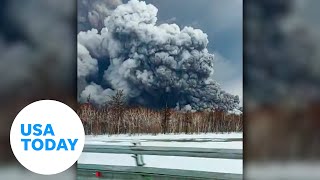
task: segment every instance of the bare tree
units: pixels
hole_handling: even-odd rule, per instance
[[[111,100],[109,101],[109,105],[110,105],[113,112],[115,122],[117,125],[116,133],[118,134],[127,132],[126,131],[126,124],[123,119],[126,102],[126,97],[123,91],[124,90],[117,90],[116,94],[112,96],[110,96]]]
[[[161,124],[162,132],[162,133],[166,134],[168,131],[168,127],[170,119],[171,113],[169,108],[166,103],[165,109],[163,111],[163,116]]]
[[[184,130],[186,134],[188,134],[190,130],[189,129],[192,123],[192,117],[191,117],[192,115],[190,111],[186,111],[188,112],[185,112],[183,122]]]

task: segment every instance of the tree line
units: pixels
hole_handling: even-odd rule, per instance
[[[109,104],[102,107],[97,107],[90,103],[90,102],[79,104],[78,113],[83,123],[86,134],[92,134],[96,135],[103,134],[141,134],[146,133],[150,134],[169,133],[184,133],[188,134],[195,133],[222,132],[238,132],[243,130],[243,119],[242,114],[232,114],[222,111],[217,110],[207,111],[183,111],[172,109],[166,106],[164,109],[160,110],[142,107],[125,106],[124,96],[122,91],[118,91],[114,96],[112,96]]]

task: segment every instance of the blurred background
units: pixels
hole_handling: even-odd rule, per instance
[[[319,59],[320,45],[320,25],[318,9],[320,1],[314,0],[244,0],[244,87],[245,139],[245,179],[319,179],[320,157],[320,122],[318,118],[320,114],[320,63]],[[0,120],[0,179],[75,179],[75,166],[63,173],[53,176],[42,176],[31,173],[20,166],[13,155],[10,147],[9,136],[11,124],[17,113],[26,105],[39,99],[54,99],[65,103],[75,108],[77,91],[76,87],[76,41],[77,29],[76,0],[31,0],[27,1],[11,0],[2,0],[0,4]]]
[[[316,18],[319,16],[318,9],[320,1],[312,0],[299,1],[289,0],[245,0],[244,5],[244,89],[245,137],[244,151],[245,155],[245,179],[320,179],[320,173],[316,169],[320,169],[320,130],[320,87],[320,67],[319,54],[320,42],[319,35],[320,21]]]
[[[51,99],[63,102],[76,109],[76,38],[77,32],[76,21],[76,8],[77,4],[76,0],[31,0],[27,1],[15,0],[2,0],[0,4],[0,99],[0,179],[36,179],[75,179],[75,166],[71,168],[63,173],[53,176],[44,176],[35,174],[27,170],[17,162],[11,150],[9,137],[11,124],[18,112],[27,105],[35,101],[43,99]]]

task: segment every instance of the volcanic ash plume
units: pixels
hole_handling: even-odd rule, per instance
[[[94,103],[101,105],[107,103],[110,95],[114,94],[114,91],[122,89],[128,97],[128,103],[154,107],[163,107],[167,105],[171,107],[188,108],[192,107],[195,110],[201,110],[211,108],[218,108],[224,110],[232,110],[238,106],[239,102],[238,96],[234,96],[223,91],[219,86],[212,78],[213,70],[213,54],[209,53],[207,49],[208,40],[207,35],[199,29],[195,29],[191,27],[184,27],[182,30],[177,24],[157,24],[157,15],[158,9],[151,4],[147,4],[142,1],[132,0],[125,4],[120,5],[107,16],[104,21],[104,26],[101,30],[93,29],[86,32],[80,32],[78,35],[78,81],[81,82],[79,87],[79,101],[86,101],[89,95]]]
[[[101,30],[103,26],[103,22],[106,17],[110,15],[115,8],[119,5],[122,4],[121,0],[79,0],[78,3],[78,30],[88,30],[92,28],[93,26],[93,28]]]

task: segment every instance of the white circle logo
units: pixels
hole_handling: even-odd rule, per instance
[[[68,106],[60,102],[51,100],[41,100],[31,104],[22,109],[16,117],[12,125],[10,135],[10,140],[12,151],[19,162],[26,168],[35,173],[46,175],[56,174],[68,169],[77,161],[81,154],[84,146],[85,136],[84,129],[81,121],[77,114]]]

